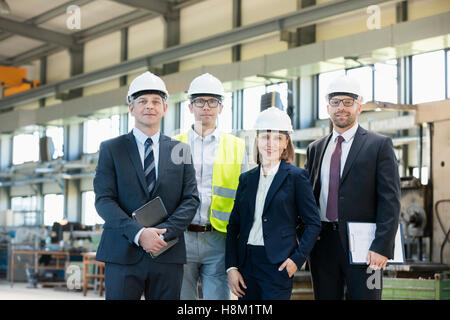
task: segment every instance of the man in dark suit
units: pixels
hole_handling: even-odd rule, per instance
[[[391,139],[364,129],[358,125],[357,118],[361,111],[362,96],[357,81],[347,76],[342,76],[333,81],[329,86],[326,97],[328,102],[327,109],[333,124],[333,132],[308,146],[305,168],[308,170],[315,197],[320,209],[322,224],[322,231],[310,255],[309,261],[312,275],[315,299],[343,299],[345,284],[350,299],[381,299],[382,283],[382,269],[386,266],[387,260],[393,258],[395,237],[397,229],[400,210],[400,182],[397,163]],[[367,257],[367,265],[350,265],[346,222],[369,222],[376,223],[376,232]],[[376,281],[371,280],[377,277]]]
[[[103,234],[97,252],[96,259],[105,262],[105,279],[106,299],[140,299],[144,292],[146,299],[179,299],[182,281],[183,264],[187,262],[183,232],[190,223],[199,204],[196,180],[189,147],[160,133],[160,121],[165,114],[168,106],[166,102],[168,95],[164,82],[155,75],[147,72],[135,78],[130,85],[127,98],[130,112],[135,118],[135,128],[129,133],[104,142],[100,146],[99,158],[94,181],[94,189],[96,196],[95,205],[98,213],[105,221]],[[168,217],[164,222],[152,228],[145,228],[130,216],[137,209],[158,195],[167,208]],[[155,253],[177,236],[180,241],[155,259],[148,253]]]

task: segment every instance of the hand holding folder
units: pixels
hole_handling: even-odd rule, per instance
[[[161,198],[157,196],[156,198],[148,202],[138,209],[132,214],[133,218],[146,228],[153,227],[163,222],[168,218],[168,214]],[[166,251],[178,242],[178,238],[167,241],[167,245],[154,253],[149,254],[154,258]]]
[[[376,223],[347,222],[347,227],[349,243],[349,256],[351,264],[366,264],[367,255],[372,242],[375,237],[376,227]],[[405,257],[403,245],[403,232],[400,224],[397,230],[395,240],[394,255],[393,259],[388,260],[388,264],[405,264]]]

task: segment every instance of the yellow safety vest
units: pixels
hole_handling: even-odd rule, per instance
[[[234,203],[236,191],[238,186],[240,173],[245,150],[245,142],[241,139],[226,133],[222,133],[220,138],[219,145],[216,155],[213,169],[212,184],[212,196],[209,216],[212,226],[218,231],[226,233],[229,219]],[[173,139],[189,144],[188,139],[189,130],[185,133],[174,136]]]

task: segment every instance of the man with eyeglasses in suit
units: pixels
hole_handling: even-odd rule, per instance
[[[344,288],[346,284],[349,299],[381,300],[382,284],[382,269],[386,267],[387,260],[393,258],[394,250],[394,241],[397,230],[400,210],[400,182],[397,162],[393,148],[392,140],[388,137],[365,130],[356,122],[362,108],[362,96],[359,84],[355,79],[348,76],[342,76],[332,81],[327,90],[326,97],[328,103],[327,110],[333,125],[332,133],[308,145],[305,167],[308,171],[321,216],[322,228],[319,238],[311,252],[309,260],[313,283],[315,299],[337,300],[344,298]],[[367,222],[376,223],[376,233],[368,252],[366,265],[350,265],[347,229],[346,222]],[[380,281],[380,286],[369,286],[368,282],[373,275],[373,269]]]

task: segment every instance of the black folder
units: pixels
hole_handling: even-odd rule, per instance
[[[136,221],[145,227],[153,227],[163,222],[168,218],[168,214],[163,202],[159,196],[148,202],[136,210],[132,215]],[[178,238],[167,241],[167,245],[155,253],[149,253],[153,258],[158,256],[169,249],[178,242]]]

